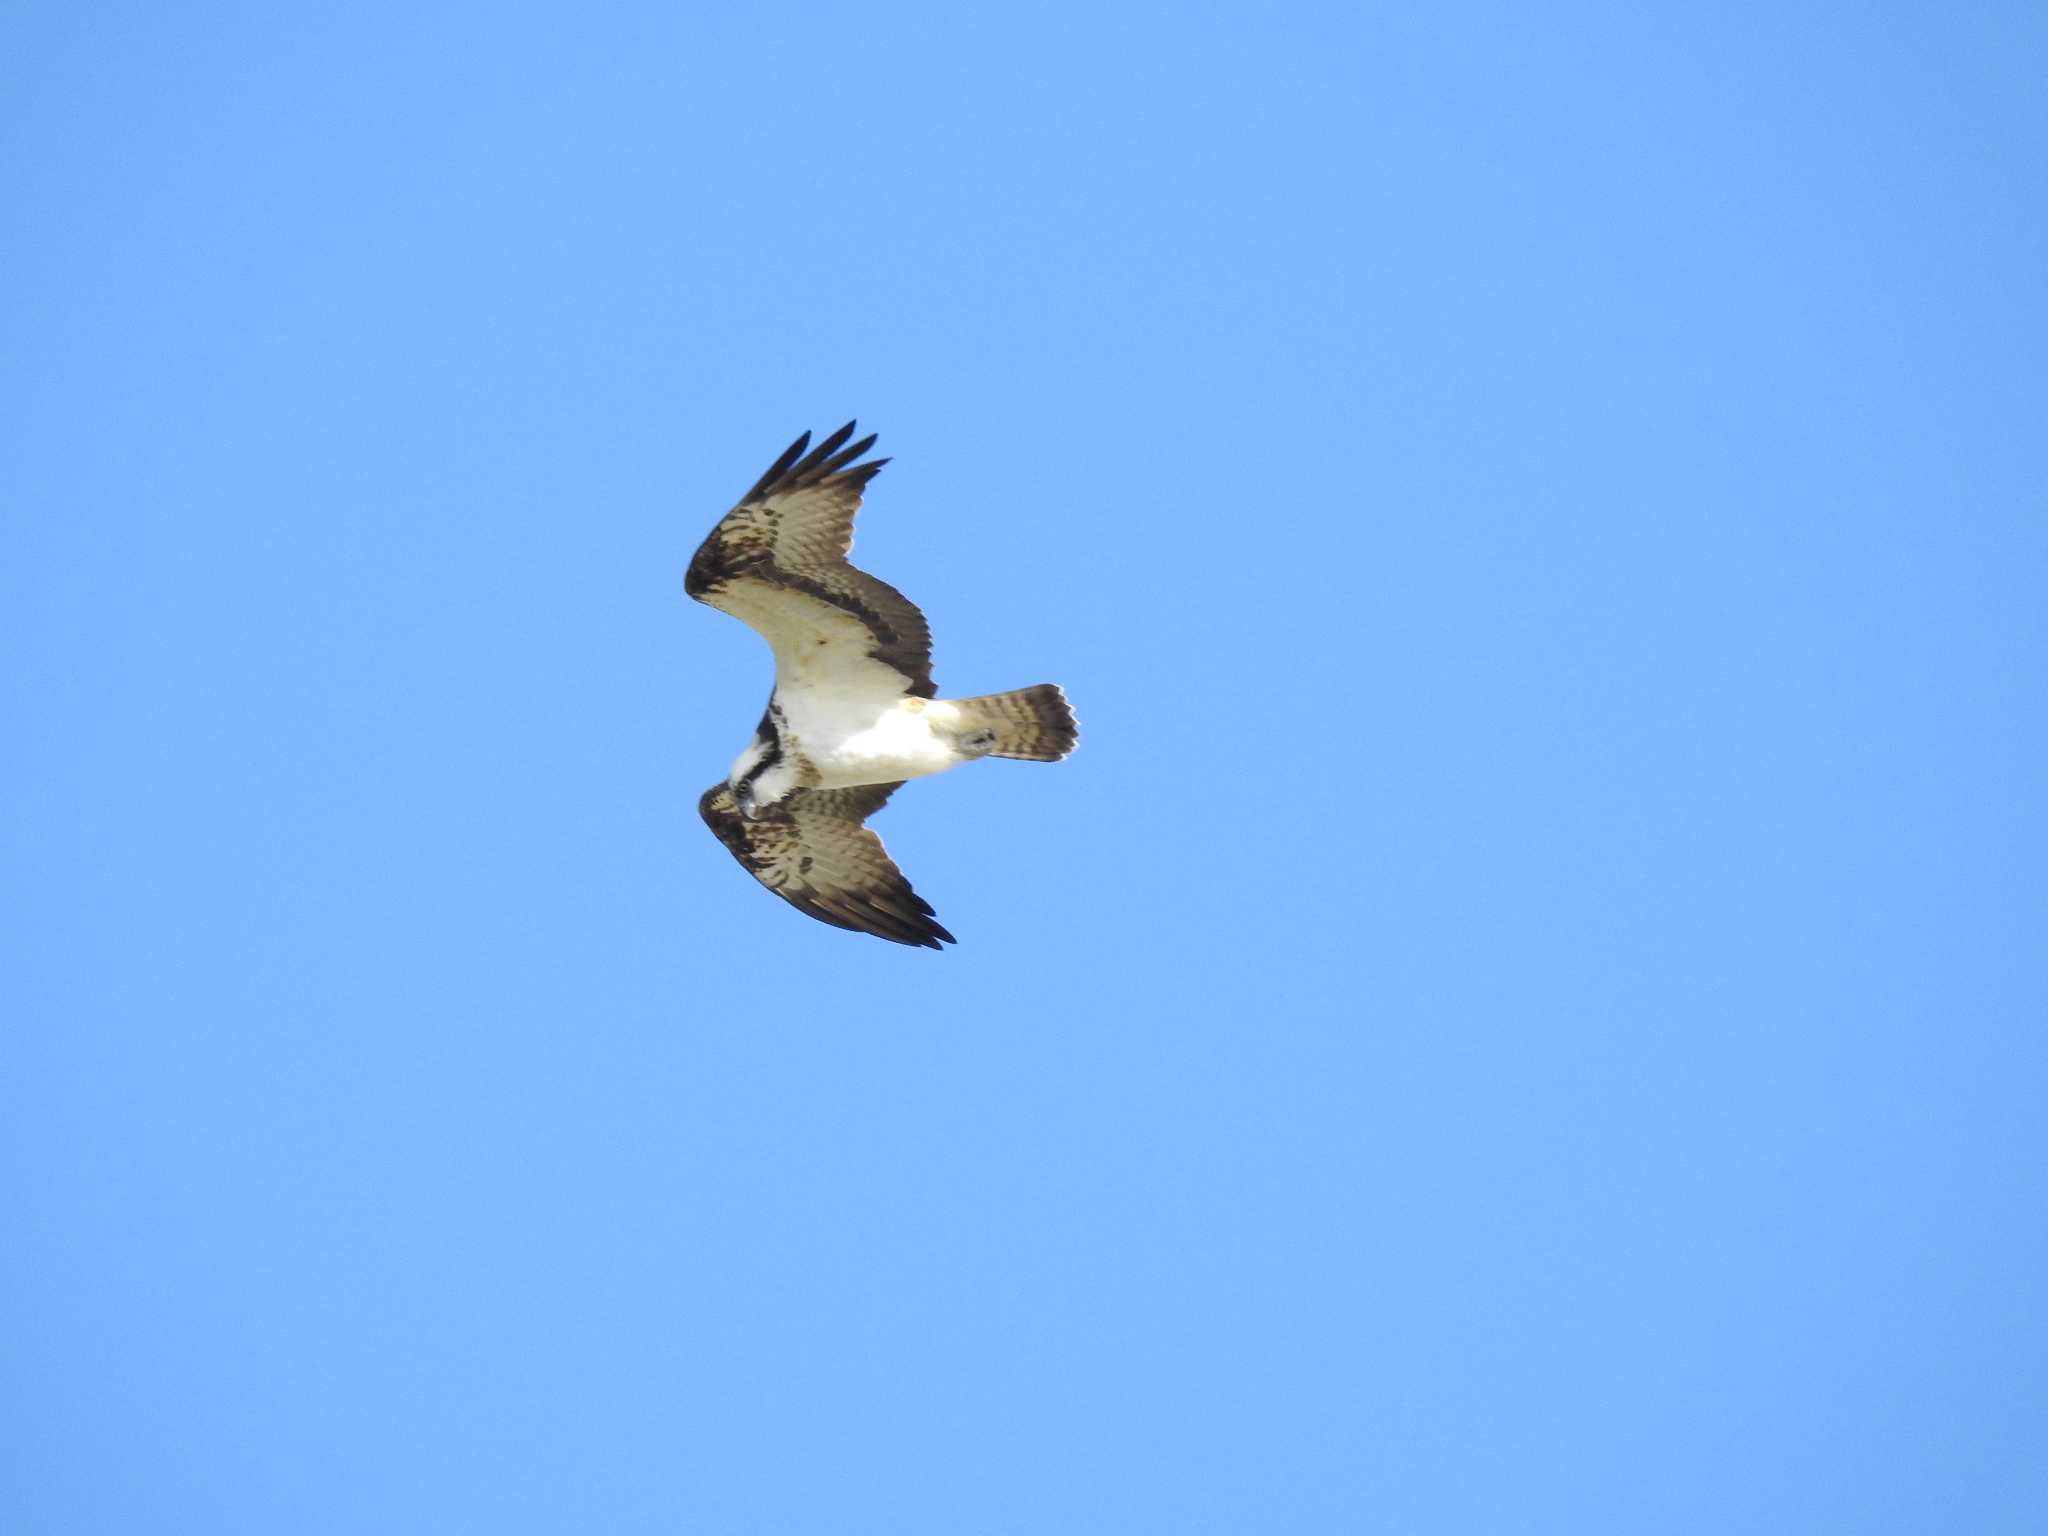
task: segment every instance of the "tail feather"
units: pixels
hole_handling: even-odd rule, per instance
[[[1073,751],[1078,741],[1078,726],[1061,688],[1048,683],[1008,692],[953,701],[966,730],[993,730],[995,742],[987,749],[990,755],[1037,761],[1057,761]]]

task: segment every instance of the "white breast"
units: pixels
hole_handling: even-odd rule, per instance
[[[895,699],[879,706],[873,696],[814,689],[777,694],[787,731],[816,770],[825,788],[891,782],[940,772],[964,760],[934,728],[952,710],[950,705],[919,699]]]

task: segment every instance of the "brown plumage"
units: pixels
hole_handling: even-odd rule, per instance
[[[876,439],[854,440],[851,422],[812,447],[808,432],[795,441],[708,535],[689,564],[687,594],[742,620],[765,638],[776,656],[776,683],[766,712],[726,780],[701,797],[702,817],[740,863],[770,890],[820,921],[909,945],[937,948],[953,940],[863,823],[903,781],[990,755],[1054,762],[1073,750],[1079,733],[1062,692],[1052,684],[959,700],[936,698],[929,629],[923,614],[895,588],[849,563],[854,523],[868,483],[887,460],[860,462]]]
[[[1078,741],[1078,726],[1062,690],[1057,685],[1043,684],[1007,692],[953,701],[965,726],[987,728],[994,736],[987,753],[992,756],[1035,761],[1059,761],[1073,751]]]
[[[940,949],[943,942],[956,942],[887,854],[879,837],[862,823],[883,806],[899,784],[799,790],[748,820],[739,813],[730,787],[721,782],[699,800],[702,818],[740,863],[766,887],[811,916],[830,924],[911,945]]]
[[[933,698],[930,632],[923,613],[893,586],[849,564],[853,525],[867,483],[889,460],[854,463],[876,442],[873,434],[847,445],[855,424],[850,422],[805,454],[809,433],[800,436],[706,538],[692,559],[685,581],[686,593],[759,629],[788,618],[789,605],[777,601],[777,592],[815,599],[858,622],[859,629],[819,631],[821,641],[856,641],[868,656],[902,673],[911,696]]]

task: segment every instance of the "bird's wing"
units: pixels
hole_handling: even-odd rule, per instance
[[[687,594],[742,620],[767,638],[778,659],[778,686],[824,681],[840,688],[871,689],[887,696],[934,697],[929,628],[921,611],[894,588],[848,563],[853,523],[867,482],[888,460],[855,463],[875,442],[873,434],[849,445],[855,423],[850,422],[811,449],[805,432],[711,532],[692,559],[686,580]]]
[[[839,789],[799,789],[750,820],[740,814],[728,784],[721,782],[701,796],[699,813],[717,837],[761,884],[809,915],[829,924],[906,944],[938,948],[954,939],[888,856],[880,839],[862,823],[885,803],[899,783]]]

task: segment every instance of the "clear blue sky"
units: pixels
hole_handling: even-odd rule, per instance
[[[2037,1532],[2048,1501],[2048,953],[2048,105],[2048,22],[2035,5],[1812,6],[312,6],[12,5],[0,30],[4,951],[0,951],[0,1527],[11,1533],[934,1533]],[[695,816],[759,715],[771,662],[754,635],[681,594],[692,547],[792,436],[856,417],[883,437],[857,554],[928,609],[947,692],[1064,683],[1085,742],[1059,767],[992,762],[904,790],[877,825],[960,946],[914,952],[810,923],[749,882]]]

